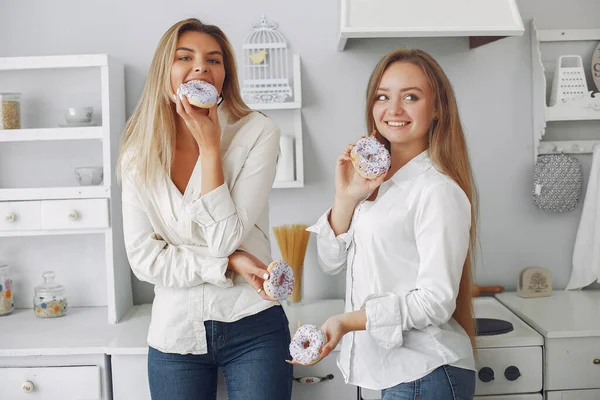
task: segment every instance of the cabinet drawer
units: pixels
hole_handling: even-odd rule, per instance
[[[82,199],[80,200],[50,200],[41,202],[42,226],[44,230],[71,229],[105,228],[109,226],[108,203],[108,199]]]
[[[21,202],[0,202],[0,231],[10,231],[39,230],[41,227],[41,214],[40,210],[41,204],[39,201],[25,201]]]
[[[305,384],[293,381],[292,400],[330,399],[347,400],[356,400],[358,393],[358,388],[352,385],[346,384],[342,374],[337,366],[336,361],[338,353],[334,352],[315,365],[311,367],[295,365],[293,372],[294,378],[309,377],[324,377],[330,374],[333,375],[333,379],[311,384]]]
[[[100,370],[99,366],[79,366],[75,367],[53,367],[31,368],[0,368],[0,383],[1,399],[19,400],[58,399],[67,400],[83,399],[90,400],[101,400],[101,391]],[[31,391],[26,391],[22,386],[29,385]]]
[[[591,389],[596,389],[600,388],[600,337],[587,337],[583,338],[548,339],[546,343],[546,358],[545,362],[546,370],[546,379],[545,390]]]

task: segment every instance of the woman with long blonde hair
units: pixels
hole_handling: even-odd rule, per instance
[[[241,98],[237,77],[235,57],[228,39],[218,26],[205,24],[195,18],[175,23],[162,37],[156,50],[141,98],[125,129],[118,168],[121,177],[125,247],[132,270],[136,277],[154,285],[154,297],[148,337],[148,373],[151,396],[155,400],[216,399],[218,369],[222,369],[229,399],[291,399],[292,367],[284,362],[289,356],[289,333],[287,320],[282,308],[262,291],[263,281],[269,277],[265,266],[271,262],[269,237],[268,200],[274,178],[279,146],[279,129],[269,118],[248,108]],[[194,79],[213,84],[220,96],[219,105],[208,109],[192,106],[186,97],[179,94],[179,86]]]
[[[382,391],[383,400],[418,398],[422,400],[471,399],[475,390],[474,337],[475,333],[471,297],[471,266],[476,234],[476,192],[464,136],[452,87],[441,67],[430,55],[421,50],[401,49],[386,55],[376,66],[369,81],[366,98],[366,117],[367,131],[385,145],[391,155],[391,166],[387,173],[371,180],[361,177],[353,167],[350,154],[354,144],[349,145],[337,161],[335,182],[336,192],[333,206],[309,230],[316,233],[320,264],[325,273],[334,274],[347,268],[346,313],[329,318],[321,328],[329,338],[320,355],[324,357],[343,340],[338,364],[347,382],[362,387]]]

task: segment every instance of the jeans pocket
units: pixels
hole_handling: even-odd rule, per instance
[[[447,365],[444,365],[443,367],[452,389],[453,395],[455,400],[473,400],[475,389],[475,372],[471,370],[456,367]]]

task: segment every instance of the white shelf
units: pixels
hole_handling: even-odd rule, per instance
[[[36,141],[78,140],[103,139],[103,128],[99,126],[97,127],[80,127],[58,128],[28,129],[0,130],[0,142]]]
[[[582,154],[589,153],[596,141],[570,141],[548,142],[543,140],[548,122],[563,121],[586,121],[600,120],[600,96],[594,97],[590,91],[588,97],[567,103],[563,103],[548,107],[546,102],[547,96],[547,90],[546,69],[542,61],[541,43],[548,42],[593,41],[600,40],[600,29],[576,30],[538,30],[534,20],[530,24],[532,67],[532,99],[533,121],[533,150],[535,163],[539,154],[547,154],[570,153]],[[565,44],[565,54],[569,53]]]
[[[300,102],[286,102],[282,103],[269,103],[251,104],[247,104],[251,109],[256,110],[281,110],[300,109],[302,106]]]
[[[0,71],[7,70],[47,69],[56,68],[72,68],[95,67],[107,66],[109,62],[109,56],[105,54],[95,54],[93,55],[79,55],[57,56],[20,57],[0,58]]]
[[[600,140],[571,140],[569,141],[541,141],[539,145],[538,154],[560,154],[564,153],[577,154],[588,154],[593,153],[593,150],[596,145],[600,145]]]
[[[0,231],[0,237],[17,237],[40,236],[65,235],[73,235],[90,234],[105,233],[109,232],[109,228],[99,228],[97,229],[81,229],[59,230],[49,230],[27,231]]]
[[[300,188],[304,187],[304,186],[303,182],[297,181],[275,181],[273,185],[273,188]]]
[[[99,198],[110,198],[111,192],[110,187],[104,186],[80,186],[78,187],[65,187],[43,188],[26,188],[4,189],[0,189],[0,201],[42,200],[65,199],[76,199]]]
[[[33,309],[16,309],[12,314],[1,317],[3,329],[0,329],[0,357],[33,356],[62,355],[97,354],[104,354],[115,331],[114,326],[107,322],[107,307],[76,307],[67,309],[66,315],[56,318],[39,318],[34,315]],[[16,295],[28,296],[28,293],[20,293]]]
[[[575,104],[571,105],[569,103],[561,105],[558,105],[546,108],[546,121],[563,121],[586,120],[600,120],[600,100],[596,111],[593,107],[587,108],[583,108]]]

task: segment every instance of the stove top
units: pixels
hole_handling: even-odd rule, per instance
[[[484,335],[476,337],[476,343],[478,348],[514,347],[535,346],[543,346],[543,337],[519,318],[496,299],[492,297],[478,297],[474,299],[474,309],[476,318],[492,319],[505,321],[511,324],[513,329],[509,332],[492,335]]]

